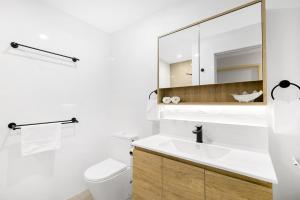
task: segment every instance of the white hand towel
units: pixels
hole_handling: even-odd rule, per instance
[[[55,124],[51,124],[39,125],[22,127],[21,130],[21,147],[22,155],[24,156],[38,153],[46,151],[56,150],[56,149],[60,148],[61,144],[61,126],[60,122]]]
[[[279,100],[275,100],[273,106],[273,129],[274,133],[281,134],[292,134],[292,135],[300,133],[300,100],[295,100],[290,102],[286,101]]]
[[[157,99],[156,98],[154,99],[149,99],[148,102],[147,107],[147,111],[146,116],[147,114],[147,120],[156,121],[157,121],[161,118],[160,117],[159,107],[157,103]]]

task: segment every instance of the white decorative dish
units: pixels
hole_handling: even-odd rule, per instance
[[[246,92],[241,93],[243,94],[232,94],[233,98],[239,102],[252,102],[263,94],[263,91],[258,91],[260,92],[254,91],[252,91],[254,92],[249,94]]]

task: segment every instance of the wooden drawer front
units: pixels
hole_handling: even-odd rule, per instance
[[[205,186],[206,200],[272,200],[272,189],[264,186],[259,185],[242,180],[230,177],[213,172],[206,170],[205,173]]]
[[[133,200],[162,200],[162,157],[158,156],[135,149],[134,151],[133,164]]]
[[[200,168],[165,158],[163,158],[163,200],[205,200],[204,183],[204,170]]]

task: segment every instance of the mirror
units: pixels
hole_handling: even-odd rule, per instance
[[[159,88],[165,88],[182,87],[195,85],[199,85],[199,25],[197,25],[169,35],[159,39]]]
[[[197,25],[193,26],[159,38],[159,88],[167,88],[182,87],[200,85],[230,83],[256,81],[263,79],[262,53],[261,3],[257,3],[224,15],[205,22],[201,22]]]
[[[253,5],[200,24],[200,84],[202,85],[254,81],[262,80],[262,46],[261,13],[261,2]]]

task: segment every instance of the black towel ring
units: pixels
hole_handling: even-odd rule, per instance
[[[289,82],[291,81],[285,80],[281,80],[283,81],[279,81],[281,82],[273,88],[271,92],[271,96],[273,100],[275,100],[274,95],[275,94],[273,94],[276,88],[279,87],[283,88],[287,88],[291,85],[295,86],[296,87],[300,90],[300,86],[294,83]]]
[[[152,91],[149,95],[149,101],[150,99],[152,94],[155,93],[157,96],[157,90]]]

